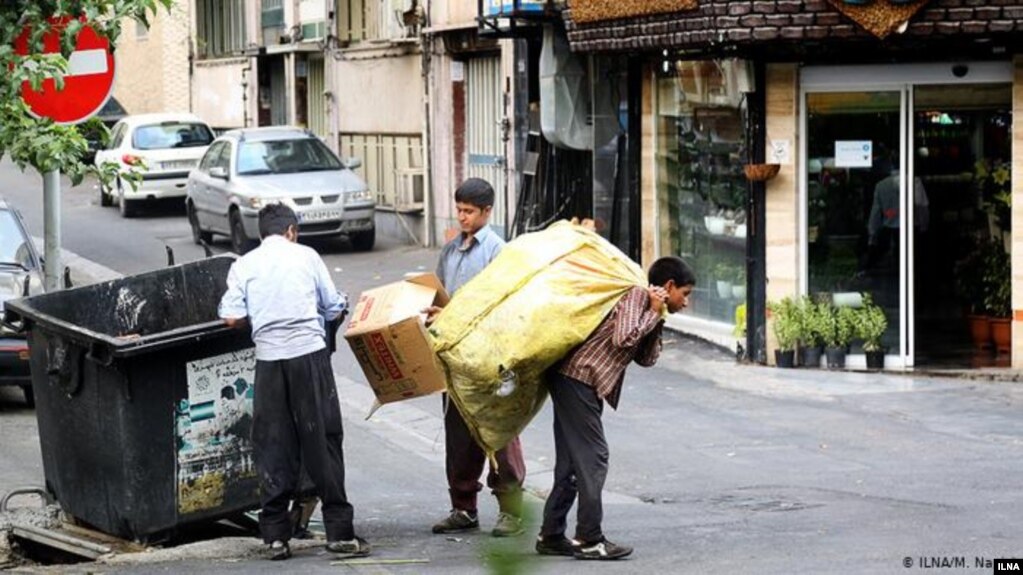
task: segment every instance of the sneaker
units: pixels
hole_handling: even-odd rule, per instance
[[[504,512],[500,512],[496,523],[491,533],[495,537],[512,537],[520,535],[524,532],[521,519],[514,515]]]
[[[587,560],[612,560],[626,557],[634,551],[631,547],[617,545],[604,538],[600,540],[592,543],[582,543],[575,549],[573,554],[576,559]]]
[[[456,509],[451,511],[448,517],[435,524],[432,528],[433,533],[437,534],[462,532],[479,528],[478,514]]]
[[[577,547],[577,542],[567,538],[563,535],[556,536],[538,537],[535,547],[536,552],[541,555],[564,556],[573,556]]]
[[[371,547],[369,543],[360,537],[356,537],[351,540],[345,540],[330,542],[326,543],[326,550],[339,555],[344,555],[354,557],[368,556],[371,552]]]
[[[269,545],[268,552],[268,558],[274,561],[285,560],[291,557],[290,547],[288,542],[279,541],[274,541]]]

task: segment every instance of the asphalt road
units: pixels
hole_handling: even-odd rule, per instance
[[[1023,499],[1019,479],[1023,472],[1023,389],[1013,384],[736,366],[725,354],[672,335],[657,367],[629,371],[620,411],[607,410],[604,419],[611,450],[611,467],[606,489],[604,530],[611,539],[637,547],[630,560],[598,565],[560,558],[540,558],[529,552],[535,530],[503,547],[484,532],[450,537],[430,535],[429,526],[447,511],[440,398],[428,397],[389,405],[364,421],[373,399],[346,346],[333,358],[345,415],[349,495],[356,507],[357,530],[376,545],[375,559],[418,561],[410,564],[336,565],[318,549],[303,549],[284,566],[251,557],[252,540],[224,540],[207,547],[153,553],[125,564],[79,566],[61,571],[117,573],[269,573],[273,572],[452,573],[518,572],[529,573],[913,573],[934,568],[941,573],[986,573],[985,559],[1023,556]],[[98,208],[94,190],[80,187],[65,195],[67,248],[121,272],[133,273],[165,264],[164,244],[172,245],[180,260],[198,257],[182,214],[162,211],[124,222],[113,209]],[[334,246],[323,254],[339,285],[351,294],[401,277],[405,272],[432,268],[436,252],[386,242],[367,255]],[[0,391],[0,493],[13,485],[40,481],[41,471],[32,412],[20,407],[17,391]],[[549,486],[554,455],[549,407],[523,434],[531,492],[541,497]],[[3,194],[21,206],[35,233],[41,236],[38,193],[23,185],[12,193],[10,183],[19,179],[0,166]],[[481,497],[482,524],[488,528],[497,516],[493,499]],[[534,519],[539,512],[539,498],[532,498]]]

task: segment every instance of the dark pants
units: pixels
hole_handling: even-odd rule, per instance
[[[552,372],[548,377],[548,387],[554,410],[554,432],[556,456],[554,483],[545,505],[541,536],[546,537],[564,535],[567,527],[567,516],[578,495],[577,524],[575,538],[583,542],[594,542],[602,539],[602,492],[608,469],[609,453],[601,420],[603,403],[593,388],[572,378]]]
[[[303,464],[322,502],[322,512],[328,541],[349,540],[354,538],[352,506],[348,502],[345,490],[345,472],[342,447],[343,435],[340,407],[328,352],[323,350],[300,357],[278,361],[257,361],[255,379],[254,414],[252,433],[255,461],[260,483],[262,511],[260,515],[260,528],[265,542],[288,541],[294,532],[289,506],[299,485]]]
[[[479,481],[487,461],[486,454],[472,437],[454,402],[449,401],[445,394],[445,432],[446,466],[451,502],[454,509],[472,512],[477,512],[477,494],[483,488]],[[525,464],[520,441],[517,437],[495,455],[497,470],[491,464],[487,477],[487,485],[497,497],[501,511],[517,516],[521,516],[522,486],[525,475]]]

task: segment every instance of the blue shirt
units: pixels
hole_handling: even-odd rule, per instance
[[[311,248],[290,241],[278,234],[263,239],[259,247],[239,259],[231,266],[227,280],[227,289],[220,302],[218,313],[222,319],[235,319],[248,318],[256,348],[256,360],[273,361],[296,358],[326,348],[324,320],[334,320],[347,306],[347,297],[336,288],[320,256]]]
[[[437,275],[449,294],[453,294],[485,268],[500,252],[506,243],[487,225],[476,232],[468,246],[464,246],[464,233],[459,235],[442,248],[437,268]]]

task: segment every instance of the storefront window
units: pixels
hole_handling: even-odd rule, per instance
[[[743,69],[734,60],[665,62],[657,88],[657,174],[659,255],[678,255],[693,266],[699,281],[688,314],[704,319],[727,323],[733,323],[737,306],[746,302],[746,276],[745,257],[747,228],[746,215],[748,184],[742,172],[747,159],[745,123],[746,108],[741,87]]]

